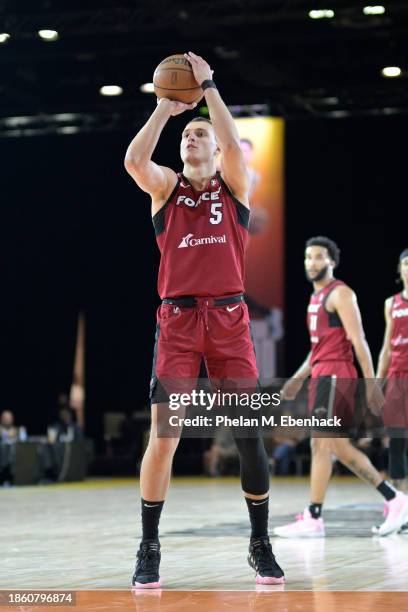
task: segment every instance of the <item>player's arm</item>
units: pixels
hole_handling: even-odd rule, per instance
[[[130,143],[125,156],[125,168],[142,190],[150,194],[152,198],[153,208],[159,208],[166,201],[177,181],[177,174],[171,169],[157,164],[151,159],[161,134],[170,117],[179,114],[185,110],[193,108],[195,104],[189,105],[165,99],[161,99],[152,115]]]
[[[365,378],[374,378],[374,368],[370,350],[366,340],[356,296],[354,292],[347,286],[338,286],[332,293],[330,297],[330,304],[337,313],[340,318],[347,336],[351,342],[362,371]]]
[[[384,379],[387,375],[388,371],[391,361],[391,340],[392,326],[391,313],[392,297],[385,300],[384,312],[386,325],[383,343],[380,353],[379,358],[377,370],[377,378]]]
[[[310,363],[311,355],[310,351],[305,360],[291,378],[287,380],[287,381],[282,388],[280,393],[283,400],[293,400],[296,396],[300,390],[303,384],[304,380],[310,376],[311,372],[311,367]]]
[[[349,287],[343,286],[338,286],[332,293],[329,299],[331,306],[335,309],[341,320],[345,331],[348,338],[351,342],[365,379],[366,379],[366,395],[367,403],[371,411],[376,415],[380,415],[384,399],[384,397],[380,389],[375,380],[374,368],[371,353],[364,332],[360,312],[355,294]]]
[[[240,141],[238,132],[233,119],[227,107],[221,97],[217,89],[212,87],[205,89],[204,94],[219,148],[222,156],[222,176],[236,198],[245,205],[249,207],[248,197],[249,181],[249,177],[247,167],[240,146]],[[212,72],[207,62],[202,58],[191,52],[184,55],[191,64],[195,79],[200,85],[206,80],[212,80]]]
[[[311,367],[310,362],[311,356],[311,352],[309,352],[305,360],[292,377],[293,378],[299,378],[304,380],[305,379],[310,376],[311,372]]]

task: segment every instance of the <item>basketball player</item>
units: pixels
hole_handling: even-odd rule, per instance
[[[408,430],[408,248],[400,253],[398,270],[403,286],[403,290],[385,301],[385,318],[386,324],[384,340],[379,358],[377,377],[381,379],[387,378],[386,398],[383,416],[383,421],[388,430],[390,438],[389,449],[389,465],[388,469],[392,484],[407,491],[408,487],[408,469],[407,460],[408,442],[407,438]],[[400,528],[402,533],[408,533],[408,522]],[[386,501],[385,510],[385,515],[389,515],[389,505]],[[372,532],[377,533],[377,527]]]
[[[367,402],[373,412],[379,414],[383,400],[381,391],[375,383],[371,354],[365,338],[355,294],[347,285],[333,276],[333,271],[338,266],[340,252],[336,244],[328,238],[319,236],[306,241],[305,266],[307,279],[313,284],[314,291],[310,300],[307,319],[311,342],[311,351],[300,368],[282,389],[282,397],[289,400],[295,398],[305,379],[311,375],[311,408],[322,418],[332,411],[340,418],[346,432],[353,422],[354,397],[357,381],[357,374],[353,361],[353,347],[366,382]],[[323,537],[325,533],[324,523],[321,516],[322,508],[332,469],[332,453],[343,464],[363,480],[378,490],[388,503],[389,511],[387,519],[379,529],[379,535],[386,535],[399,529],[408,515],[408,498],[383,479],[365,454],[355,448],[347,437],[312,437],[311,490],[311,503],[294,523],[275,528],[275,534],[282,537]]]
[[[160,382],[169,379],[197,379],[203,356],[210,379],[257,381],[258,375],[249,329],[248,310],[243,298],[244,256],[249,224],[248,178],[235,124],[212,79],[212,72],[206,61],[192,52],[184,55],[191,64],[195,78],[203,90],[212,121],[196,118],[187,122],[181,136],[180,152],[183,163],[183,172],[178,174],[170,168],[158,165],[151,159],[162,131],[170,118],[196,106],[162,99],[147,122],[130,144],[124,165],[139,187],[151,195],[153,223],[161,256],[158,283],[158,289],[162,302],[157,314],[157,329],[151,388],[152,414],[150,440],[143,459],[140,477],[143,533],[132,583],[136,588],[155,588],[160,586],[159,576],[160,548],[158,533],[159,520],[169,484],[173,456],[178,443],[178,438],[158,437],[157,426],[163,404],[158,404]],[[267,533],[269,476],[267,458],[262,438],[236,439],[241,464],[241,480],[252,529],[248,560],[256,573],[256,582],[264,584],[282,584],[285,576],[274,557]],[[216,157],[220,151],[224,157],[222,173],[216,171]]]

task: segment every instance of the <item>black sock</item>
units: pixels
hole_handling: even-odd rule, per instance
[[[322,504],[311,502],[309,506],[309,511],[312,517],[312,518],[317,519],[321,517],[322,509]]]
[[[397,493],[396,489],[387,481],[383,480],[380,484],[377,488],[377,489],[384,498],[388,501],[392,500],[396,495]]]
[[[269,502],[269,498],[255,500],[245,497],[248,509],[251,526],[251,539],[266,537],[268,536],[268,524]]]
[[[141,498],[142,529],[142,540],[158,540],[158,529],[161,512],[163,507],[164,501],[147,501]]]

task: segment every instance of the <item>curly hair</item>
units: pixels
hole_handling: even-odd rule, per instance
[[[336,266],[338,266],[340,259],[340,250],[336,243],[327,237],[323,236],[317,236],[309,239],[306,243],[305,248],[312,246],[320,246],[326,248],[328,252],[331,259],[335,262]]]

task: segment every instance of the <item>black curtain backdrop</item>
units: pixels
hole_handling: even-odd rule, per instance
[[[138,409],[147,403],[157,304],[156,283],[159,259],[150,217],[149,198],[138,189],[123,167],[124,154],[133,134],[121,132],[97,134],[1,140],[1,248],[2,294],[1,307],[2,383],[0,387],[0,409],[13,409],[17,422],[26,424],[30,433],[44,433],[48,423],[54,419],[57,394],[70,386],[78,310],[85,310],[87,351],[86,360],[87,395],[86,424],[87,434],[101,439],[103,411]],[[404,150],[407,117],[392,117],[288,122],[286,130],[286,353],[285,376],[295,370],[310,350],[304,315],[310,290],[303,273],[303,244],[310,235],[325,234],[337,241],[343,252],[338,275],[357,292],[368,339],[376,360],[382,342],[384,298],[397,291],[395,270],[399,252],[408,245],[405,223],[405,168],[399,152]],[[177,117],[166,129],[154,159],[179,170],[179,135],[186,121]]]

